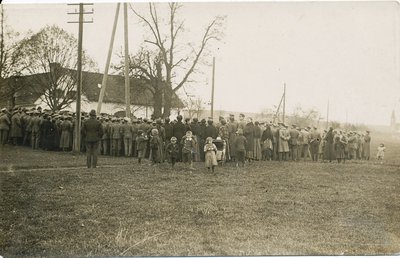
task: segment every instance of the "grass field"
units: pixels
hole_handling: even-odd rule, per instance
[[[166,163],[154,168],[146,164],[136,165],[136,159],[100,157],[100,168],[93,170],[84,169],[85,157],[80,155],[34,151],[24,148],[6,148],[1,154],[0,173],[0,255],[5,257],[38,256],[52,257],[103,256],[186,256],[271,255],[368,255],[400,253],[400,161],[400,140],[393,136],[376,136],[371,149],[384,140],[388,149],[384,165],[374,162],[357,161],[339,164],[301,162],[254,162],[243,168],[219,167],[215,173],[207,172],[202,163],[195,164],[196,171],[190,172],[180,164],[172,171]]]

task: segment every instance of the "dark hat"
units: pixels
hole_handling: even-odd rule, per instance
[[[242,113],[240,113],[239,116],[241,116],[245,117],[246,116]]]
[[[92,109],[89,114],[92,118],[94,116],[95,117],[96,115],[96,111],[93,109]]]
[[[181,121],[183,119],[182,115],[178,115],[177,118],[178,121]]]
[[[229,114],[230,117],[234,117],[234,114]]]

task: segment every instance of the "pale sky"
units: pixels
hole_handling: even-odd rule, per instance
[[[180,13],[189,31],[184,40],[198,42],[202,31],[207,23],[215,16],[220,15],[226,16],[225,35],[223,41],[213,45],[216,59],[215,98],[215,109],[250,112],[258,112],[266,108],[271,108],[279,103],[283,90],[283,83],[287,86],[286,110],[289,115],[297,104],[307,108],[315,108],[326,118],[328,99],[330,104],[330,120],[346,121],[354,123],[376,124],[389,125],[391,112],[395,108],[400,116],[399,17],[399,5],[395,2],[216,2],[207,3],[184,3]],[[7,24],[17,31],[23,33],[29,30],[36,32],[47,24],[55,24],[77,35],[79,25],[66,23],[74,19],[66,13],[72,8],[64,4],[33,4],[5,5]],[[87,52],[98,64],[100,71],[103,72],[112,28],[116,4],[95,3],[94,7],[93,24],[85,24],[83,46]],[[200,82],[186,89],[187,93],[201,96],[206,102],[211,97],[212,67],[203,67]],[[145,37],[144,30],[130,10],[129,24],[130,52],[135,54]],[[122,7],[114,47],[114,53],[120,52],[123,45]],[[147,5],[143,3],[135,3],[135,7],[144,12]]]

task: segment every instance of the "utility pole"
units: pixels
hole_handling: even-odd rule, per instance
[[[214,111],[214,97],[215,81],[215,57],[213,57],[213,62],[212,79],[212,85],[211,102],[211,116],[213,119]]]
[[[131,104],[130,99],[130,91],[129,70],[129,59],[128,38],[128,20],[127,7],[127,3],[124,3],[124,34],[125,61],[125,92],[126,112],[126,117],[130,118],[131,116],[130,108]]]
[[[81,118],[81,100],[82,78],[82,52],[83,30],[83,23],[93,23],[93,21],[84,21],[83,16],[85,14],[93,14],[93,10],[86,12],[84,10],[84,5],[94,5],[92,4],[86,4],[81,3],[77,4],[67,4],[71,6],[75,5],[79,5],[79,12],[77,13],[76,11],[68,14],[79,14],[79,22],[73,21],[67,23],[79,23],[79,27],[78,48],[78,54],[77,75],[78,79],[77,88],[76,113],[75,139],[73,148],[74,152],[80,152],[80,146]]]
[[[116,29],[118,21],[120,5],[120,3],[117,3],[117,4],[114,21],[112,32],[107,58],[104,75],[103,76],[100,93],[97,107],[97,111],[98,115],[101,111],[101,108],[107,84],[109,65],[110,67],[111,56],[114,42]]]
[[[284,87],[283,100],[283,123],[285,123],[285,112],[286,96],[286,83],[284,83]]]

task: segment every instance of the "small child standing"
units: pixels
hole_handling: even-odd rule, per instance
[[[168,155],[170,163],[172,164],[172,167],[174,167],[177,158],[179,153],[179,146],[177,143],[177,139],[176,137],[172,137],[170,141],[171,141],[166,147],[166,151]]]
[[[205,165],[208,169],[209,172],[211,167],[212,171],[213,173],[215,169],[215,168],[218,164],[216,156],[217,147],[216,146],[213,142],[213,141],[212,137],[207,137],[204,148],[205,158]]]
[[[183,146],[182,151],[182,157],[183,161],[185,164],[189,163],[189,166],[190,170],[194,170],[193,165],[192,158],[192,154],[195,147],[196,142],[192,135],[192,133],[191,131],[187,131],[185,137],[184,135],[181,141],[181,146]]]
[[[236,137],[234,145],[236,150],[237,163],[236,164],[237,168],[239,166],[239,162],[242,163],[243,168],[245,164],[245,156],[247,141],[245,137],[243,135],[243,129],[239,128],[237,132],[238,136]]]
[[[138,135],[136,139],[137,148],[138,158],[138,163],[141,164],[142,157],[143,159],[145,155],[145,150],[147,142],[147,138],[143,131],[141,130],[139,130],[138,133]]]
[[[383,164],[384,155],[386,147],[385,147],[383,143],[381,143],[377,149],[377,159],[381,161],[380,163]]]
[[[159,150],[161,147],[161,140],[158,134],[159,134],[158,129],[155,129],[155,128],[151,130],[151,137],[150,141],[151,155],[152,165],[157,165],[155,164],[160,163]]]

